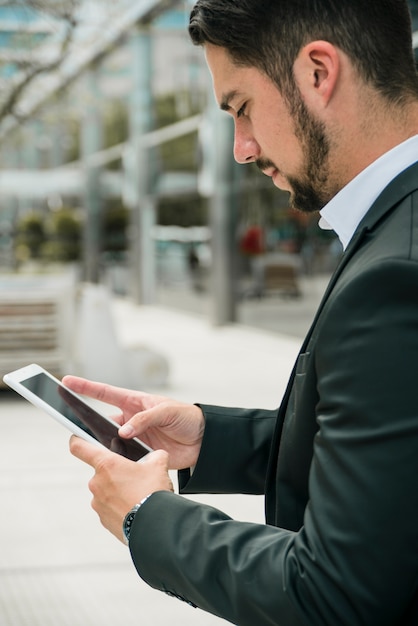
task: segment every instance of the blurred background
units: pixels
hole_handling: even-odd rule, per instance
[[[331,274],[342,252],[334,233],[318,229],[318,218],[289,211],[287,194],[281,192],[253,166],[237,166],[232,158],[233,121],[217,110],[202,50],[192,46],[186,32],[192,0],[0,0],[0,374],[36,361],[59,377],[70,372],[119,385],[159,392],[185,401],[274,408],[283,394],[292,365]],[[170,623],[186,626],[213,626],[226,623],[146,587],[135,574],[125,547],[102,528],[91,508],[87,483],[92,471],[68,453],[68,432],[30,404],[4,388],[0,391],[0,498],[4,515],[0,516],[0,622],[2,626],[132,626],[141,620],[154,626]],[[217,506],[236,519],[264,522],[262,496],[222,496],[209,494],[192,498]],[[409,1],[414,21],[414,46],[418,49],[418,0]]]
[[[193,0],[0,0],[0,368],[3,372],[36,359],[60,374],[68,368],[82,289],[87,285],[104,287],[112,297],[127,298],[140,305],[162,305],[205,315],[214,326],[240,322],[302,337],[330,274],[341,255],[341,246],[332,232],[319,229],[316,217],[289,211],[287,194],[279,191],[254,166],[238,167],[232,159],[233,122],[217,110],[202,50],[191,45],[186,31]],[[418,1],[410,2],[414,22],[414,45],[418,46]]]

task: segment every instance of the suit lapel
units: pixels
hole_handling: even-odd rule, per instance
[[[325,291],[318,308],[311,326],[304,340],[299,354],[304,353],[310,341],[323,308],[344,268],[357,250],[366,234],[370,231],[409,194],[418,189],[418,162],[403,172],[388,185],[371,207],[359,225],[354,235],[335,270]],[[294,367],[288,387],[292,383],[295,372]],[[285,392],[285,397],[289,395]]]
[[[266,517],[267,523],[274,523],[276,503],[274,494],[275,488],[279,444],[289,399],[293,386],[297,364],[300,355],[306,352],[308,346],[313,336],[323,309],[335,286],[343,270],[360,246],[366,234],[370,231],[383,219],[408,195],[418,188],[418,162],[403,172],[389,184],[371,207],[361,222],[335,270],[325,291],[318,308],[311,326],[305,338],[294,366],[278,412],[278,417],[272,443],[267,475],[266,492]]]
[[[363,238],[367,231],[367,227],[364,227],[356,233],[346,250],[333,274],[322,298],[310,328],[305,338],[294,365],[280,406],[274,434],[271,445],[267,476],[266,491],[265,511],[267,523],[274,524],[276,508],[275,496],[276,484],[276,477],[278,457],[278,450],[289,400],[293,386],[298,362],[300,355],[305,353],[307,348],[316,328],[318,320],[327,301],[341,273],[348,262],[358,248]]]
[[[360,246],[362,241],[366,234],[370,231],[383,219],[408,195],[418,188],[418,163],[413,165],[403,172],[387,186],[371,207],[359,225],[354,235],[335,270],[325,291],[322,299],[315,315],[313,322],[303,343],[300,353],[305,352],[324,306],[344,268]]]

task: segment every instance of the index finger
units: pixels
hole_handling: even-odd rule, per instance
[[[75,457],[89,465],[95,469],[102,458],[108,453],[107,450],[85,440],[73,434],[70,439],[70,451]]]
[[[92,381],[79,377],[71,375],[67,375],[62,379],[62,383],[71,390],[82,395],[110,404],[117,406],[120,406],[123,401],[126,400],[128,390],[103,383]]]

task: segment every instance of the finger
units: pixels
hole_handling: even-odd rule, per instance
[[[82,395],[110,404],[118,406],[124,401],[125,401],[129,390],[102,383],[89,380],[71,375],[67,375],[62,379],[62,383],[71,390]]]
[[[95,468],[99,462],[107,452],[106,450],[75,435],[72,435],[70,439],[70,451],[75,457],[91,466],[91,467]]]
[[[117,433],[123,438],[131,438],[135,436],[139,436],[148,429],[155,426],[160,426],[165,416],[165,412],[163,416],[160,405],[147,410],[137,413],[124,424],[121,427]]]
[[[173,483],[169,474],[169,455],[166,451],[162,450],[157,450],[150,453],[137,462],[144,466],[158,464],[166,476],[166,487],[169,491],[174,492],[174,487]]]

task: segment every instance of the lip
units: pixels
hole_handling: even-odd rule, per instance
[[[274,178],[275,175],[279,173],[277,169],[275,168],[268,168],[263,170],[262,169],[263,174],[269,177]]]
[[[273,169],[273,168],[267,172],[266,173],[270,178],[271,176],[272,181],[275,186],[281,188],[280,181],[282,185],[283,183],[283,178],[282,178],[279,170],[277,169]]]
[[[280,170],[274,167],[270,167],[263,170],[262,171],[263,174],[271,178],[274,186],[282,190],[287,191],[287,187],[286,180],[281,174]]]
[[[283,191],[291,192],[289,191],[291,191],[287,180],[281,173],[278,169],[275,169],[271,174],[272,181],[274,185],[274,186]]]

